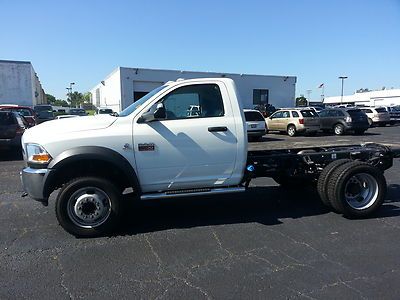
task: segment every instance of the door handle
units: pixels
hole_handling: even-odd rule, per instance
[[[229,130],[226,128],[228,127],[222,126],[218,126],[220,127],[208,127],[208,131],[211,132],[221,132]]]

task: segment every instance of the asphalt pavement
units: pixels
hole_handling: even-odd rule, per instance
[[[396,160],[394,166],[385,173],[388,184],[386,202],[376,215],[368,219],[350,220],[328,210],[322,205],[313,190],[284,190],[270,179],[257,179],[252,182],[250,191],[243,194],[146,202],[127,208],[120,228],[113,236],[90,239],[78,239],[65,232],[57,223],[54,211],[54,192],[47,208],[28,198],[21,198],[22,191],[19,181],[19,171],[24,165],[17,154],[0,152],[0,299],[77,299],[81,298],[100,299],[120,298],[171,299],[244,299],[400,299],[400,160]],[[364,136],[336,136],[289,137],[277,134],[267,134],[261,142],[249,144],[251,149],[264,149],[378,142],[400,147],[400,127],[371,128]]]

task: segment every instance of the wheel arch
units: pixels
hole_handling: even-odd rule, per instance
[[[294,126],[294,127],[297,132],[297,128],[296,125],[293,123],[289,123],[286,127],[286,129],[287,131],[290,126]]]
[[[44,188],[44,192],[47,197],[56,189],[60,187],[66,182],[75,177],[90,176],[100,176],[112,180],[116,180],[121,188],[132,187],[137,193],[141,193],[139,181],[135,171],[127,159],[117,152],[108,148],[97,146],[83,146],[69,149],[61,153],[51,161],[48,167],[51,171],[46,178],[46,183]]]

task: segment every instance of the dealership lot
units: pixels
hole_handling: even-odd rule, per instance
[[[93,239],[77,239],[65,232],[57,223],[54,212],[54,194],[47,208],[27,198],[22,198],[18,173],[24,164],[15,154],[0,152],[0,298],[108,298],[112,297],[137,298],[310,298],[322,299],[342,297],[346,299],[373,298],[398,299],[400,295],[399,231],[400,227],[400,160],[396,160],[394,167],[386,172],[388,187],[387,202],[375,217],[364,220],[348,220],[323,208],[313,190],[283,190],[270,179],[258,179],[252,182],[252,189],[247,193],[227,196],[147,202],[128,206],[120,231],[113,236]],[[290,137],[278,134],[268,134],[259,142],[250,144],[250,149],[270,149],[378,142],[400,148],[400,126],[383,128],[372,128],[363,136],[302,136]]]

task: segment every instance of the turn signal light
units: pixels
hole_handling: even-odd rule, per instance
[[[50,155],[46,153],[40,153],[38,154],[34,154],[31,159],[32,162],[43,163],[48,163],[52,159]]]

